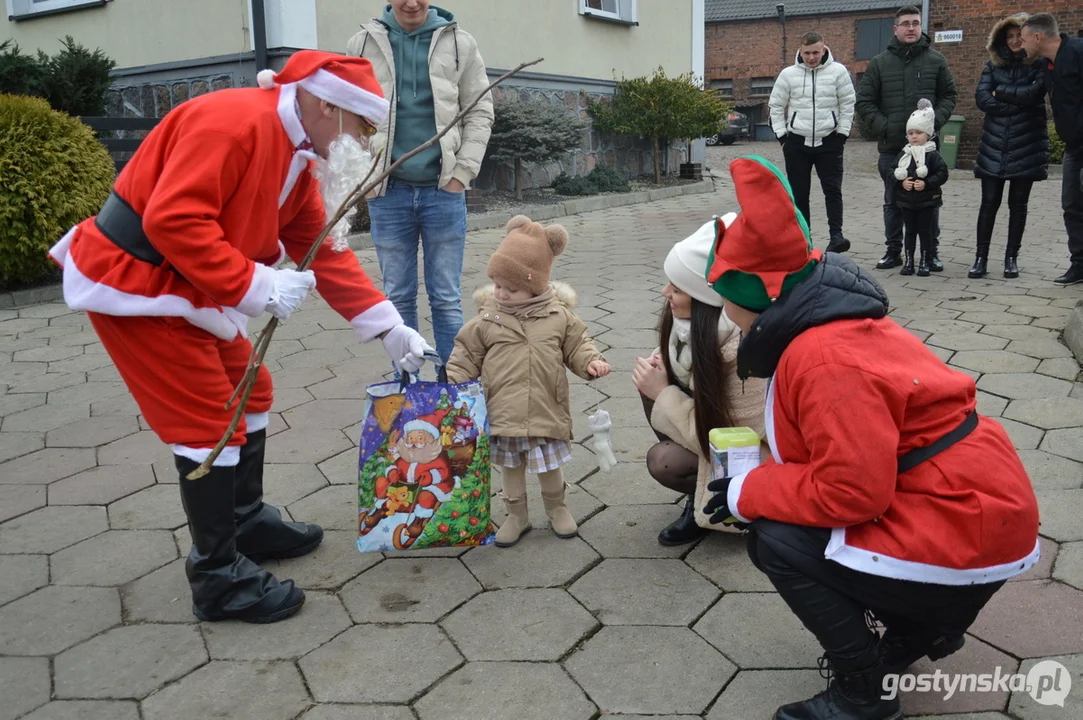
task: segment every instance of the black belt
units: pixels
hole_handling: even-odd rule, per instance
[[[166,259],[157,251],[143,232],[142,219],[114,190],[108,197],[95,219],[95,225],[106,237],[119,247],[135,257],[156,266],[160,266]]]
[[[940,453],[969,435],[978,426],[978,412],[972,412],[957,427],[928,446],[912,450],[898,459],[898,474],[902,474]]]

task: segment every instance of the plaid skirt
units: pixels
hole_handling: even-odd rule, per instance
[[[567,441],[548,438],[514,437],[495,436],[491,438],[490,457],[493,466],[513,468],[521,466],[525,457],[527,472],[535,475],[558,469],[564,464],[572,460],[572,453],[570,445]]]

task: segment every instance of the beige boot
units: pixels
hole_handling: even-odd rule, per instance
[[[502,468],[504,489],[501,494],[507,512],[507,516],[495,536],[495,544],[499,547],[510,547],[518,543],[520,537],[531,529],[528,512],[526,489],[526,476],[525,465],[517,468]]]
[[[559,538],[570,538],[577,535],[578,527],[572,515],[565,502],[565,491],[566,485],[562,472],[559,468],[539,475],[539,481],[541,486],[543,503],[547,514],[551,521],[553,531]]]

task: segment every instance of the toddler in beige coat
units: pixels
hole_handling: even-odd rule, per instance
[[[490,259],[487,274],[495,283],[474,293],[480,312],[459,331],[447,368],[448,380],[456,384],[480,378],[485,390],[490,427],[492,464],[503,468],[503,499],[509,514],[496,535],[495,544],[505,548],[513,545],[531,528],[527,509],[526,472],[538,475],[544,506],[555,533],[561,538],[575,537],[578,528],[565,502],[565,481],[560,467],[571,460],[572,421],[566,368],[587,380],[607,375],[611,368],[588,335],[586,324],[572,312],[576,295],[566,284],[549,282],[553,260],[565,250],[569,233],[560,225],[545,227],[524,216],[516,216],[506,225],[507,236]]]

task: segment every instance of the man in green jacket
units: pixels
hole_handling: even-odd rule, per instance
[[[956,88],[945,57],[931,48],[931,40],[922,32],[920,9],[908,5],[896,13],[893,38],[887,49],[870,61],[859,85],[855,111],[863,126],[878,137],[879,162],[878,168],[885,185],[884,217],[887,252],[877,265],[877,269],[890,269],[902,264],[903,221],[901,212],[891,201],[891,191],[896,182],[893,172],[897,155],[907,143],[906,122],[920,99],[927,98],[933,103],[937,133],[950,118],[957,101]],[[932,271],[940,272],[944,267],[936,252],[939,242],[939,210],[934,214]]]

